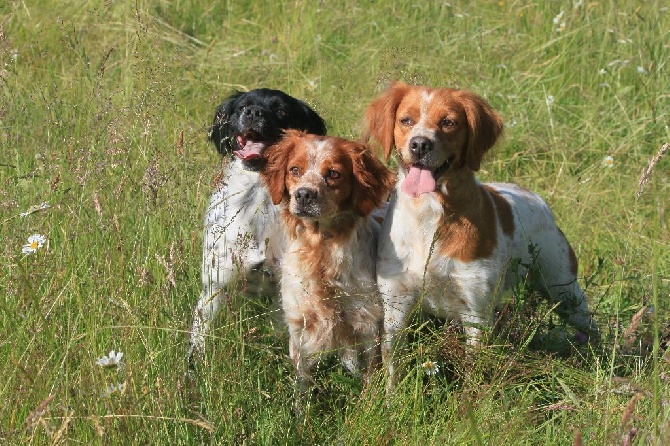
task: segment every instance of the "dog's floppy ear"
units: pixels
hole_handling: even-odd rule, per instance
[[[386,159],[388,160],[392,152],[394,144],[394,129],[397,110],[403,98],[407,93],[409,86],[402,82],[394,81],[384,93],[372,102],[366,110],[365,119],[366,130],[363,139],[366,143],[370,136],[377,140],[383,148]]]
[[[280,141],[266,149],[263,156],[267,159],[267,163],[261,173],[261,175],[266,184],[273,203],[276,205],[280,204],[285,194],[285,183],[288,159],[288,156],[297,143],[302,132],[294,130],[288,130]]]
[[[326,135],[327,129],[324,121],[319,114],[318,114],[303,101],[297,100],[300,111],[300,120],[296,123],[295,127],[303,130],[309,133],[319,135]]]
[[[465,165],[473,171],[478,171],[483,157],[486,152],[495,145],[496,141],[503,131],[503,124],[500,117],[484,99],[471,92],[465,91],[459,91],[456,94],[464,108],[468,123],[468,139],[465,157]]]
[[[358,143],[350,146],[349,151],[352,162],[354,179],[354,183],[352,193],[352,199],[354,211],[361,216],[368,216],[373,210],[381,205],[381,202],[387,198],[395,183],[395,174],[388,168],[364,145]]]
[[[209,139],[214,143],[219,154],[224,155],[230,153],[234,150],[234,132],[230,124],[230,120],[236,108],[236,100],[245,93],[239,92],[235,92],[217,107],[213,121],[208,134]]]

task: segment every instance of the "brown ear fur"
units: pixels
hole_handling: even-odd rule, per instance
[[[273,203],[277,205],[281,202],[285,194],[285,179],[289,154],[293,149],[302,133],[294,130],[288,130],[279,142],[266,149],[264,155],[267,159],[267,164],[262,172],[262,176],[266,184]]]
[[[352,193],[352,199],[354,211],[358,214],[363,216],[367,216],[376,208],[380,206],[382,201],[386,198],[394,186],[396,178],[394,173],[381,163],[381,162],[366,146],[357,144],[350,146],[349,152],[351,157],[353,169],[354,181]]]
[[[468,140],[465,157],[465,165],[473,171],[478,171],[483,157],[488,150],[493,147],[503,130],[503,124],[500,117],[484,99],[471,92],[465,91],[459,91],[454,94],[460,101],[464,108],[468,123]]]
[[[366,111],[365,117],[366,129],[363,140],[367,142],[370,136],[377,140],[383,148],[386,160],[388,160],[392,152],[394,145],[394,129],[397,109],[402,99],[407,93],[409,85],[395,80],[386,91],[369,105]]]

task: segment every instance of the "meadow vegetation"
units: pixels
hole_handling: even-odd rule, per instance
[[[670,138],[670,8],[665,1],[453,1],[449,2],[339,1],[53,0],[10,0],[0,5],[0,380],[0,443],[17,444],[582,444],[668,444],[670,440],[670,354],[664,349],[670,337],[670,154],[658,157],[640,194],[640,175]],[[200,288],[202,216],[222,162],[206,139],[215,106],[235,89],[278,88],[307,101],[325,118],[331,135],[359,138],[365,106],[394,78],[414,83],[470,89],[487,98],[505,119],[505,136],[488,156],[478,177],[485,181],[512,181],[539,192],[549,203],[580,260],[580,277],[602,332],[602,343],[592,346],[577,343],[532,293],[521,290],[502,312],[503,327],[479,349],[467,352],[454,326],[417,317],[403,361],[407,375],[391,398],[385,401],[383,372],[367,387],[348,375],[334,362],[323,363],[318,374],[320,386],[301,412],[294,411],[295,382],[283,325],[271,298],[250,301],[235,293],[208,340],[206,361],[192,378],[186,377],[185,341]],[[95,363],[112,350],[124,352],[119,365]],[[441,366],[438,374],[427,376],[420,365],[429,359]],[[23,249],[33,233],[45,238]]]

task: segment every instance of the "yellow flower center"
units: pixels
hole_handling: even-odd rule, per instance
[[[29,246],[30,246],[31,250],[32,248],[33,250],[38,248],[39,244],[37,241],[32,241]]]

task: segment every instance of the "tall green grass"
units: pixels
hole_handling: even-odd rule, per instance
[[[228,1],[36,2],[11,0],[0,9],[0,278],[0,443],[183,444],[418,444],[568,444],[579,435],[585,444],[666,443],[670,440],[668,408],[670,361],[665,352],[670,297],[669,158],[661,157],[643,194],[636,196],[641,171],[669,138],[670,12],[665,2],[483,2]],[[515,181],[545,196],[580,258],[580,276],[604,336],[593,352],[583,346],[561,355],[526,345],[535,327],[546,329],[550,318],[517,302],[507,325],[509,337],[493,336],[481,350],[467,354],[453,329],[430,320],[417,320],[404,360],[406,376],[391,399],[385,400],[382,372],[368,387],[349,377],[334,361],[323,364],[318,373],[320,387],[300,412],[293,411],[294,377],[279,316],[270,301],[244,301],[224,312],[208,340],[208,355],[193,381],[185,378],[184,348],[199,287],[202,215],[221,163],[205,137],[215,106],[234,89],[279,88],[306,100],[326,119],[331,135],[359,137],[364,109],[389,80],[472,89],[487,98],[504,117],[507,134],[483,165],[482,181]],[[122,368],[100,368],[95,361],[112,349],[124,352]],[[30,255],[21,254],[22,247],[33,232],[45,235],[48,243]],[[439,362],[441,373],[428,379],[418,366],[428,358]],[[30,206],[44,202],[51,207],[20,217]],[[602,165],[606,155],[614,159],[611,168]]]

